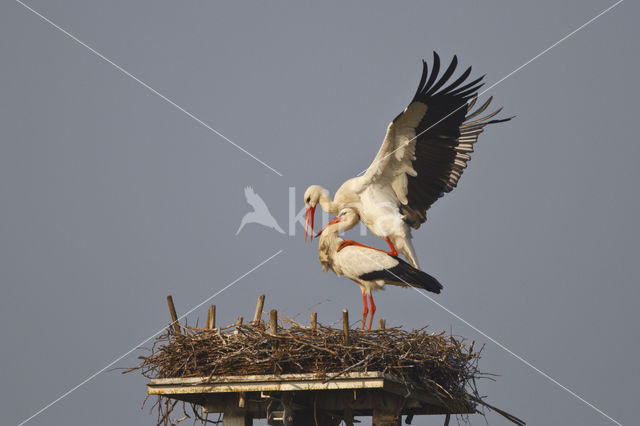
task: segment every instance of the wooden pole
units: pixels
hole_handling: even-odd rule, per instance
[[[310,328],[314,330],[317,328],[317,313],[315,312],[311,312],[310,317]]]
[[[257,303],[253,321],[254,325],[259,325],[261,320],[263,309],[265,299],[265,295],[263,294],[259,296]]]
[[[215,305],[211,305],[208,310],[207,322],[206,327],[208,329],[214,329],[215,327],[215,317],[216,307]]]
[[[343,328],[343,332],[344,344],[347,345],[349,344],[349,325],[348,310],[343,310],[342,312]]]
[[[253,417],[249,412],[244,409],[228,406],[223,413],[222,426],[247,426],[253,424]]]
[[[171,295],[167,295],[167,300],[169,308],[172,321],[172,325],[176,334],[181,334],[181,330],[180,326],[178,322],[178,319],[173,300]]]
[[[270,311],[270,330],[272,334],[277,334],[278,330],[278,315],[277,310],[274,309]]]
[[[353,409],[351,406],[347,405],[344,410],[344,416],[343,420],[345,424],[345,426],[354,426],[354,418]]]
[[[379,320],[379,330],[384,330],[386,326],[386,324],[385,319],[381,318]]]

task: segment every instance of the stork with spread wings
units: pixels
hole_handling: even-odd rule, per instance
[[[312,185],[305,191],[304,200],[307,209],[305,240],[309,227],[313,233],[314,213],[317,205],[329,213],[337,214],[342,208],[349,207],[354,208],[368,228],[376,235],[386,240],[390,247],[389,254],[396,256],[398,252],[405,256],[416,269],[418,264],[411,242],[411,228],[418,229],[426,220],[426,212],[436,200],[455,187],[471,157],[475,143],[486,125],[507,121],[512,118],[490,120],[502,109],[478,118],[491,103],[492,97],[474,110],[483,77],[468,82],[471,66],[451,83],[458,62],[456,55],[440,77],[440,57],[435,52],[431,72],[423,60],[423,72],[417,90],[409,106],[389,124],[385,138],[374,160],[363,175],[348,180],[338,189],[332,201],[327,190],[317,185]]]

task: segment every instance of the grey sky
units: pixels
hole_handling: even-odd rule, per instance
[[[274,2],[29,1],[31,6],[283,174],[280,177],[13,1],[0,4],[0,121],[2,136],[0,147],[0,266],[3,294],[0,300],[0,408],[3,424],[17,424],[163,326],[169,319],[164,297],[172,293],[180,313],[188,310],[279,250],[284,252],[214,299],[221,324],[251,315],[257,295],[267,293],[266,306],[305,320],[312,304],[323,324],[338,320],[340,309],[361,310],[358,286],[320,271],[315,244],[304,244],[301,226],[295,238],[250,223],[235,237],[241,217],[248,211],[243,188],[251,184],[286,231],[289,187],[296,187],[300,209],[304,189],[313,182],[334,190],[368,165],[376,153],[389,121],[408,104],[420,78],[420,60],[435,50],[447,61],[454,54],[491,84],[615,2],[598,1],[445,1],[397,6],[397,2],[325,2],[309,5]],[[628,0],[489,92],[513,121],[486,129],[458,188],[435,204],[424,227],[413,234],[422,268],[445,285],[437,300],[624,424],[634,424],[636,386],[640,373],[633,357],[637,352],[639,228],[637,119],[638,5]],[[376,294],[377,314],[389,324],[445,330],[486,344],[481,369],[502,376],[479,384],[490,402],[534,424],[613,424],[415,292],[394,288]],[[153,424],[155,417],[139,408],[145,395],[144,378],[107,371],[32,420],[30,425],[70,425]],[[414,425],[440,424],[441,419],[415,418]],[[117,364],[123,368],[137,364],[135,353]],[[489,414],[490,425],[507,424],[498,416]],[[205,306],[188,319],[206,316]],[[471,424],[484,424],[482,417],[474,416]]]

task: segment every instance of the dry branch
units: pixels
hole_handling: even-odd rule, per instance
[[[317,373],[332,377],[348,372],[378,371],[398,377],[410,385],[428,389],[447,402],[470,401],[467,394],[476,395],[473,381],[481,376],[477,368],[478,352],[469,351],[461,341],[441,334],[428,333],[423,329],[409,332],[398,328],[389,328],[365,332],[354,329],[349,330],[349,342],[345,345],[344,330],[327,327],[318,324],[316,330],[293,323],[290,327],[278,327],[276,335],[262,325],[236,324],[221,329],[211,330],[183,326],[183,333],[175,334],[173,330],[158,337],[149,356],[141,357],[143,363],[131,370],[140,370],[146,378],[193,377],[298,373]]]

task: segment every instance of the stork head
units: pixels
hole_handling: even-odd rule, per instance
[[[324,232],[334,232],[338,234],[343,233],[352,228],[359,222],[360,218],[356,210],[352,208],[343,208],[335,218],[330,221],[326,227],[319,231],[316,237],[320,236]]]
[[[319,185],[310,185],[304,193],[304,200],[306,209],[305,226],[305,242],[307,239],[307,235],[311,233],[310,242],[313,237],[314,218],[316,206],[324,200],[330,200],[328,191]],[[309,231],[309,225],[310,227],[310,232]]]

